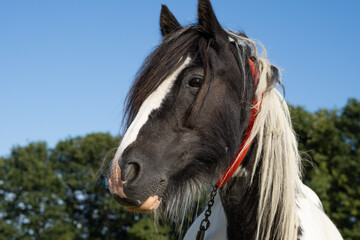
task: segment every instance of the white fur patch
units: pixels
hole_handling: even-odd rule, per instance
[[[335,225],[329,219],[322,209],[322,205],[319,199],[315,193],[309,188],[301,183],[301,189],[303,194],[299,195],[296,201],[299,208],[297,210],[297,214],[299,218],[300,225],[303,231],[302,232],[301,240],[339,240],[343,239]]]
[[[159,85],[155,91],[151,93],[141,106],[135,118],[129,127],[124,135],[120,145],[115,155],[113,163],[120,158],[124,150],[132,143],[136,140],[139,132],[142,127],[147,121],[151,112],[154,110],[159,108],[167,95],[170,91],[177,77],[182,70],[190,63],[191,59],[190,57],[187,57],[181,66],[177,69],[171,74]]]
[[[205,240],[224,240],[228,239],[227,236],[227,220],[223,206],[219,195],[219,191],[217,195],[215,198],[214,204],[212,208],[212,213],[209,218],[210,222],[210,227],[205,233]],[[197,218],[190,227],[187,232],[184,238],[184,240],[192,240],[196,239],[196,236],[200,226],[201,222],[205,217],[205,209]]]

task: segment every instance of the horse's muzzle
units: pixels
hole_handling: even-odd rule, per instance
[[[137,200],[129,199],[124,192],[124,187],[125,181],[122,181],[121,176],[121,170],[117,162],[113,163],[109,172],[108,181],[110,191],[117,202],[124,206],[128,211],[143,212],[148,212],[157,209],[160,204],[159,196],[151,196],[143,202]]]

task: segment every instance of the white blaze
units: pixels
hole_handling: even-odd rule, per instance
[[[151,93],[141,106],[135,118],[129,127],[124,135],[120,145],[115,155],[113,163],[120,158],[124,150],[132,143],[136,140],[139,132],[142,127],[147,121],[151,112],[156,109],[160,107],[163,101],[171,89],[180,72],[190,63],[191,59],[190,57],[187,57],[181,66],[177,69],[170,75],[159,85],[155,91]]]

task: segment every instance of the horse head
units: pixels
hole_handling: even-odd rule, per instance
[[[166,6],[162,6],[160,23],[163,40],[161,44],[146,60],[137,79],[131,89],[127,101],[128,127],[111,165],[109,176],[110,189],[120,203],[126,206],[129,210],[142,211],[152,210],[161,205],[163,210],[181,203],[187,204],[202,189],[215,181],[230,163],[237,151],[249,120],[253,101],[255,94],[253,77],[248,61],[251,51],[247,46],[238,45],[229,40],[229,34],[219,25],[209,1],[199,1],[198,12],[198,25],[183,28]]]

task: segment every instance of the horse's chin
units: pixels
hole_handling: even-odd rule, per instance
[[[150,196],[146,201],[139,206],[127,207],[126,208],[127,211],[136,212],[150,212],[157,209],[159,206],[161,202],[158,196]]]

